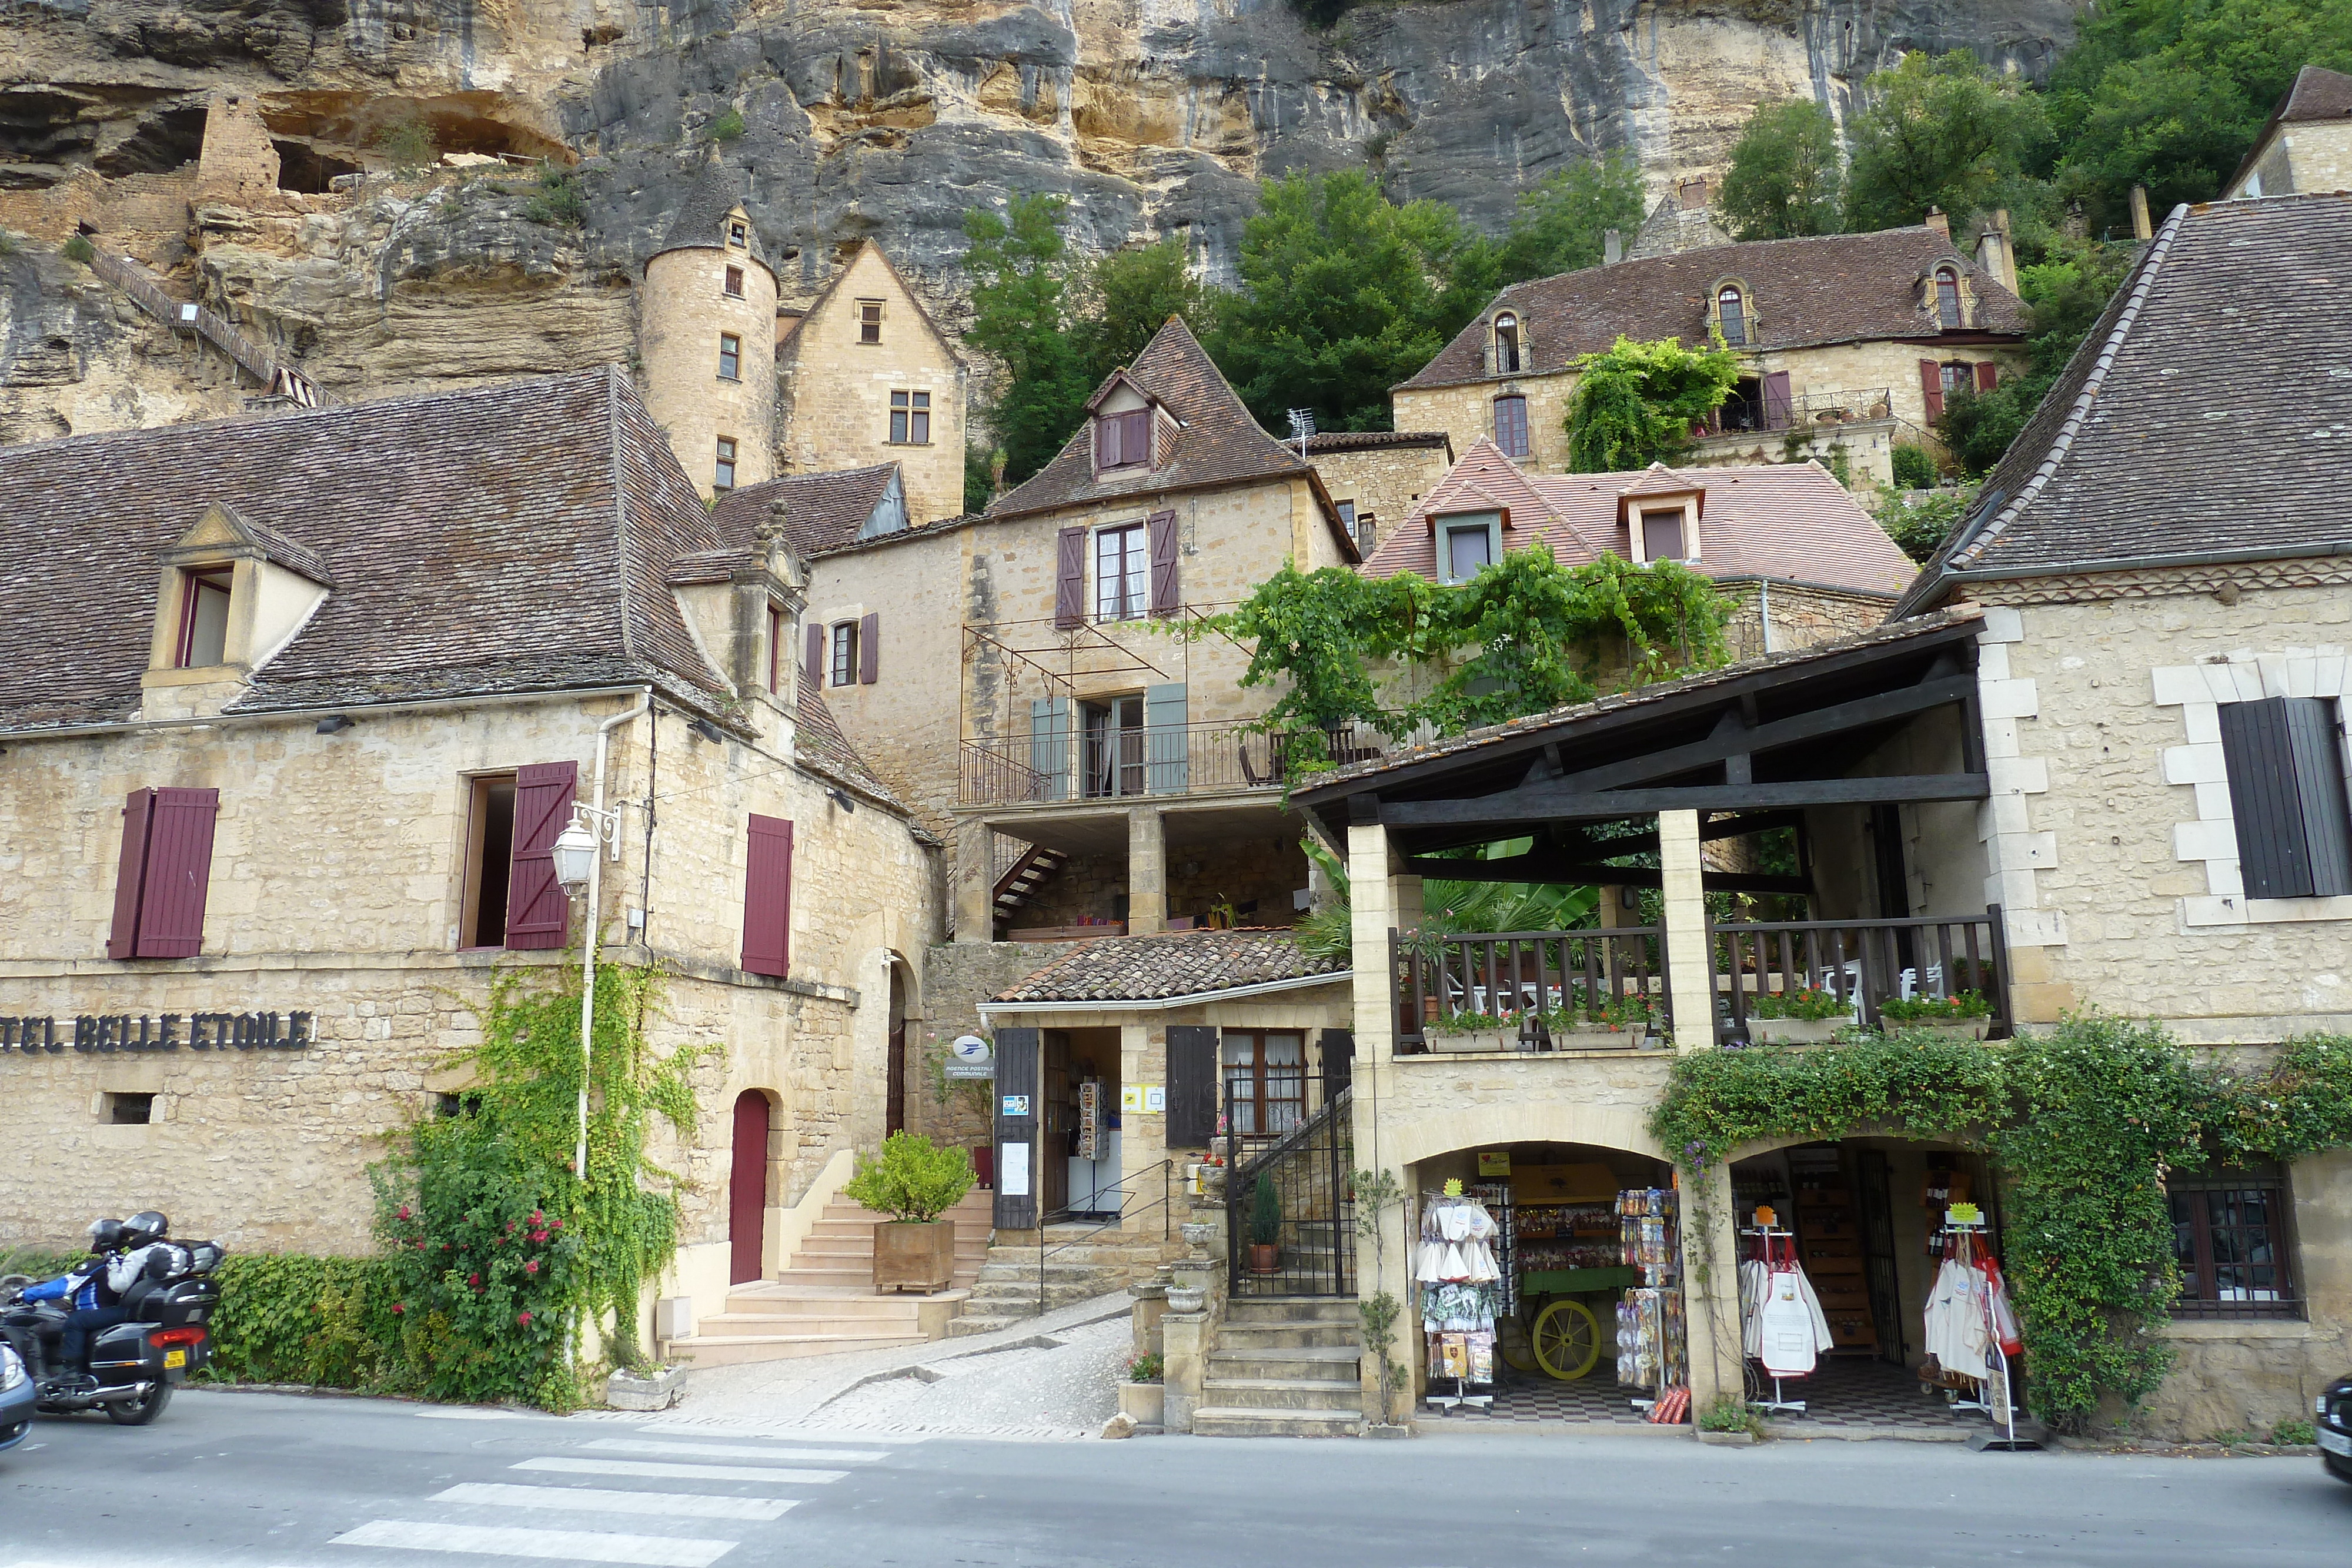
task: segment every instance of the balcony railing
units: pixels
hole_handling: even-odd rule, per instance
[[[1436,1050],[1446,1037],[1501,1029],[1506,1049],[1626,1048],[1637,1043],[1652,1030],[1671,1030],[1672,1013],[1662,927],[1645,926],[1554,931],[1457,935],[1391,931],[1391,966],[1399,1010],[1397,1052],[1403,1056]]]
[[[1727,1005],[1729,1033],[1746,1039],[1759,996],[1811,988],[1830,992],[1857,1024],[1878,1025],[1885,1002],[1894,998],[1948,998],[1972,991],[1983,996],[1991,1008],[1991,1033],[2007,1035],[2011,1024],[2001,911],[1997,904],[1979,915],[1710,925],[1712,964],[1719,1005]]]
[[[1891,389],[1880,387],[1812,392],[1781,400],[1766,393],[1754,400],[1727,402],[1705,423],[1704,434],[1777,431],[1893,417]]]
[[[1075,735],[1046,732],[998,742],[965,741],[961,747],[960,803],[968,806],[1062,802],[1281,788],[1289,781],[1297,744],[1290,736],[1258,732],[1244,721],[1078,730]],[[1346,728],[1326,733],[1326,747],[1331,761],[1341,765],[1379,757],[1391,742],[1368,729]]]

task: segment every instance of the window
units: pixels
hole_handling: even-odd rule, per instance
[[[1948,268],[1938,268],[1935,275],[1936,303],[1938,324],[1943,329],[1953,329],[1962,326],[1961,298],[1957,275]]]
[[[1228,1134],[1243,1138],[1276,1139],[1295,1130],[1304,1118],[1306,1097],[1304,1036],[1298,1031],[1227,1030],[1221,1050],[1225,1092]]]
[[[772,604],[767,611],[768,649],[767,685],[772,694],[782,695],[782,680],[784,668],[784,645],[782,640],[785,624],[784,612]]]
[[[2173,1309],[2176,1316],[2233,1318],[2294,1318],[2301,1315],[2289,1261],[2291,1248],[2284,1179],[2275,1166],[2207,1173],[2167,1180],[2168,1198],[2182,1287]]]
[[[882,340],[883,302],[879,300],[859,300],[858,305],[859,336],[858,340],[861,344],[879,344]]]
[[[1955,393],[1973,391],[1975,387],[1974,367],[1969,361],[1944,361],[1939,367],[1939,378],[1942,391],[1947,397]]]
[[[895,391],[890,393],[889,443],[898,444],[929,444],[930,438],[930,395],[928,392]]]
[[[1518,372],[1521,368],[1519,329],[1516,315],[1510,312],[1501,312],[1495,318],[1495,374],[1511,374]]]
[[[1351,536],[1355,533],[1356,509],[1353,500],[1337,500],[1333,503],[1342,525]]]
[[[724,268],[723,292],[728,298],[744,298],[744,268],[730,265]]]
[[[2219,706],[2221,744],[2244,891],[2252,898],[2336,896],[2352,894],[2352,809],[2348,809],[2344,765],[2342,706],[2334,698],[2278,697]]]
[[[1364,513],[1360,516],[1356,522],[1355,536],[1360,554],[1369,557],[1377,546],[1377,521],[1375,513]]]
[[[740,338],[734,334],[721,334],[719,338],[719,377],[731,381],[740,380]]]
[[[1721,333],[1727,346],[1745,346],[1748,337],[1746,314],[1741,292],[1738,287],[1726,287],[1719,291],[1717,302]]]
[[[743,220],[730,219],[728,224],[728,242],[730,246],[744,248],[748,246],[748,225]]]
[[[467,870],[459,940],[460,947],[501,948],[505,944],[515,789],[513,774],[473,779],[468,821]]]
[[[458,940],[461,948],[545,949],[563,947],[570,930],[570,896],[554,876],[551,846],[572,819],[578,765],[568,762],[530,765],[509,773],[478,776],[467,781],[470,792],[465,871],[459,910]]]
[[[1494,422],[1496,444],[1507,457],[1525,458],[1529,455],[1527,401],[1523,395],[1509,395],[1494,399]]]
[[[713,486],[715,490],[723,493],[735,487],[736,475],[737,444],[733,438],[722,436],[717,438]]]
[[[179,643],[175,663],[181,668],[205,668],[223,664],[231,597],[231,568],[190,570],[185,576]]]
[[[1127,466],[1148,465],[1151,460],[1151,413],[1147,409],[1098,416],[1095,423],[1097,468],[1102,470]]]
[[[845,621],[832,627],[830,634],[829,683],[833,687],[857,685],[858,663],[858,623]]]
[[[1118,621],[1140,618],[1148,612],[1149,565],[1145,527],[1141,523],[1099,530],[1096,536],[1097,620]]]
[[[218,797],[213,789],[149,788],[131,790],[121,813],[122,831],[112,923],[105,952],[112,959],[189,957],[200,953]]]
[[[1641,514],[1643,559],[1647,562],[1683,559],[1685,555],[1684,532],[1685,512],[1678,507],[1670,509],[1646,510]]]
[[[105,1096],[109,1123],[117,1125],[149,1125],[153,1120],[153,1104],[157,1095],[152,1092],[110,1092]]]
[[[1496,559],[1496,522],[1489,517],[1442,525],[1439,537],[1439,556],[1443,580],[1448,584],[1467,581]]]

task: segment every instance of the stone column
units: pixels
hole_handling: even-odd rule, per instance
[[[1353,1113],[1354,1162],[1360,1170],[1392,1170],[1401,1185],[1409,1186],[1410,1173],[1390,1157],[1380,1139],[1379,1105],[1393,1093],[1400,1069],[1394,1055],[1397,999],[1391,959],[1390,931],[1415,929],[1423,919],[1421,878],[1395,873],[1393,856],[1383,827],[1349,827],[1348,863],[1351,890],[1354,1021]],[[1404,1308],[1387,1350],[1408,1369],[1388,1412],[1381,1412],[1378,1350],[1368,1344],[1361,1366],[1361,1385],[1367,1421],[1395,1423],[1409,1418],[1420,1372],[1411,1313],[1410,1246],[1400,1207],[1384,1213],[1385,1249],[1360,1235],[1355,1239],[1359,1299],[1388,1292]]]
[[[954,938],[957,943],[986,943],[993,940],[994,904],[992,878],[992,829],[989,823],[975,817],[957,820],[951,877],[955,926]]]
[[[1697,812],[1686,810],[1664,811],[1658,817],[1665,950],[1675,1020],[1675,1046],[1680,1051],[1713,1046],[1715,1042],[1715,986],[1702,876],[1702,859]]]
[[[1128,926],[1129,935],[1156,935],[1165,930],[1167,916],[1167,880],[1165,845],[1162,813],[1155,808],[1136,807],[1129,812]]]
[[[1696,1191],[1705,1195],[1696,1206],[1692,1205],[1693,1187],[1683,1188],[1684,1209],[1680,1232],[1694,1419],[1722,1395],[1741,1396],[1744,1386],[1740,1309],[1738,1299],[1736,1219],[1731,1211],[1730,1167],[1720,1163],[1707,1171]],[[1700,1236],[1693,1208],[1703,1211],[1707,1231]]]

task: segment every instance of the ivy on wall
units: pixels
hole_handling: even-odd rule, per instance
[[[2132,1404],[2156,1390],[2171,1362],[2160,1332],[2179,1287],[2164,1183],[2167,1173],[2260,1157],[2287,1161],[2352,1144],[2352,1036],[2306,1036],[2288,1042],[2264,1068],[2239,1071],[2191,1055],[2157,1024],[2073,1014],[2051,1030],[1998,1043],[1958,1042],[1917,1031],[1853,1038],[1821,1047],[1700,1051],[1680,1058],[1650,1127],[1685,1169],[1695,1229],[1709,1227],[1707,1173],[1733,1149],[1759,1140],[1832,1140],[1862,1133],[1953,1142],[1987,1152],[2000,1166],[2005,1207],[2004,1268],[2021,1319],[2032,1413],[2054,1427],[2081,1430],[2109,1396]]]

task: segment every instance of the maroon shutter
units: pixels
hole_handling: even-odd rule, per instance
[[[1085,561],[1087,529],[1080,527],[1062,528],[1057,535],[1055,625],[1065,629],[1082,625],[1086,619],[1084,608]]]
[[[1151,459],[1151,412],[1147,409],[1121,415],[1121,423],[1126,427],[1121,442],[1121,460],[1123,464],[1150,465]]]
[[[1998,367],[1994,362],[1985,361],[1976,363],[1973,368],[1976,392],[1980,394],[1989,393],[1997,389]]]
[[[188,957],[200,953],[218,798],[216,789],[164,788],[154,790],[148,831],[148,845],[136,939],[137,957]]]
[[[1763,392],[1767,429],[1783,429],[1790,423],[1792,415],[1792,397],[1790,373],[1786,371],[1770,371],[1763,379]]]
[[[512,950],[563,947],[569,931],[570,898],[553,873],[552,845],[572,820],[576,787],[577,763],[563,762],[526,766],[517,770],[505,946]]]
[[[1924,400],[1927,421],[1931,423],[1941,416],[1943,408],[1940,366],[1936,361],[1924,359],[1917,361]]]
[[[878,612],[870,612],[861,618],[858,639],[859,665],[857,678],[860,685],[875,684],[878,674]]]
[[[793,822],[752,813],[749,819],[748,847],[741,967],[747,972],[782,977],[788,971]]]
[[[106,950],[109,958],[126,959],[135,956],[139,915],[147,861],[151,813],[155,791],[148,788],[131,791],[122,812],[122,834],[111,929]]]
[[[1147,520],[1147,533],[1150,559],[1150,610],[1154,616],[1173,615],[1181,601],[1176,513],[1169,510],[1152,514]]]
[[[808,684],[821,687],[824,682],[825,631],[822,625],[812,624],[807,627],[805,637],[805,672]]]

